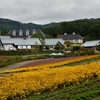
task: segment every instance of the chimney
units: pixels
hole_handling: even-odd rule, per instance
[[[64,33],[64,35],[67,35],[67,33]]]
[[[27,37],[23,37],[23,38],[25,41]]]
[[[75,32],[73,32],[73,35],[75,35]]]

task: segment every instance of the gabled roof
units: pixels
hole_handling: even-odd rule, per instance
[[[60,38],[62,38],[64,40],[68,40],[79,39],[83,39],[83,37],[81,35],[77,34],[67,34],[65,35],[61,35]]]
[[[43,37],[44,39],[46,35],[39,29],[39,31]]]
[[[81,46],[84,47],[92,47],[100,44],[100,40],[94,40],[92,41],[87,41]]]
[[[44,42],[45,40],[45,45],[55,45],[59,42],[63,45],[64,45],[64,41],[60,38],[54,39],[49,38],[51,39],[45,39]]]
[[[10,38],[4,39],[5,38],[1,39],[2,43],[4,44],[8,44],[12,43],[10,44],[21,45],[35,45],[36,41],[38,44],[39,45],[41,45],[41,43],[39,39],[37,38],[25,38],[27,39],[19,38]]]
[[[29,35],[30,37],[33,33],[33,31],[37,33],[40,33],[45,39],[45,34],[40,30],[42,29],[15,29],[13,30],[12,30],[7,34],[12,34],[13,36],[13,31],[15,30],[16,32],[16,36],[14,37],[21,37],[26,36],[26,31],[28,30],[29,31]],[[23,32],[23,36],[19,36],[19,31],[22,30]]]

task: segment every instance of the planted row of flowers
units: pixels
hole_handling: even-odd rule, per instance
[[[84,65],[81,65],[73,67],[64,66],[62,67],[56,67],[55,69],[53,65],[53,68],[51,63],[51,67],[49,66],[50,67],[43,66],[46,67],[42,70],[37,70],[35,71],[31,70],[27,72],[20,73],[16,73],[11,76],[1,77],[0,80],[0,100],[20,100],[21,98],[25,98],[32,95],[38,95],[42,93],[47,91],[51,91],[51,92],[56,90],[57,89],[62,87],[63,88],[68,87],[70,85],[77,85],[81,83],[82,82],[88,81],[88,80],[96,78],[100,78],[100,61],[97,62]]]
[[[7,70],[3,72],[0,72],[0,74],[5,73],[17,73],[22,72],[33,71],[42,70],[46,68],[54,68],[63,66],[68,64],[71,63],[79,62],[80,61],[89,59],[93,58],[100,57],[100,55],[93,55],[91,56],[83,56],[82,58],[82,56],[79,58],[72,59],[66,60],[59,62],[55,63],[57,62],[53,63],[47,64],[36,66],[31,66],[27,68],[20,68],[11,70]]]

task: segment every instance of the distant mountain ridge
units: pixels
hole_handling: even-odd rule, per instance
[[[32,23],[22,23],[18,21],[12,21],[14,20],[0,18],[0,34],[3,35],[7,35],[7,34],[10,30],[17,29],[31,29],[29,30],[34,29],[41,29],[45,34],[50,35],[50,36],[55,38],[57,35],[66,33],[71,34],[74,32],[79,34],[84,37],[84,41],[89,40],[95,40],[100,39],[100,18],[82,19],[71,21],[65,21],[57,23],[51,23],[43,25],[36,24]]]
[[[33,29],[46,28],[53,27],[60,24],[61,23],[63,22],[56,23],[54,22],[47,24],[43,24],[45,25],[31,23],[22,23],[18,21],[16,21],[9,19],[0,18],[0,29],[2,30],[6,30],[19,29]],[[95,21],[93,22],[98,21],[100,21],[100,18],[95,18],[97,19],[92,18],[90,19],[78,19],[80,20],[78,21],[83,21],[81,20],[86,21],[86,20],[89,21]],[[79,20],[73,20],[75,21],[68,21],[69,22],[73,22],[77,21]],[[68,22],[66,21],[64,21],[64,22]]]
[[[0,29],[2,30],[6,30],[19,29],[34,29],[35,27],[35,29],[39,28],[43,28],[52,27],[60,23],[53,23],[42,25],[31,23],[22,23],[18,21],[12,21],[14,20],[0,18]]]

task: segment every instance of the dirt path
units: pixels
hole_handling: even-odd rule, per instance
[[[31,63],[36,62],[36,60],[30,60],[32,61],[27,61],[21,62],[7,66],[7,67],[0,68],[0,71],[9,70],[22,67],[23,66],[27,65]],[[38,59],[38,61],[39,61],[39,60]]]
[[[51,59],[47,58],[49,59],[44,59],[36,60],[26,61],[18,63],[11,65],[10,65],[6,67],[0,68],[0,71],[9,70],[17,68],[27,67],[40,65],[47,64],[51,63],[58,62],[70,59],[73,59],[81,57],[82,56],[77,56],[79,57],[71,57],[57,58],[49,58]]]

